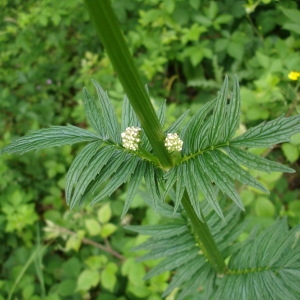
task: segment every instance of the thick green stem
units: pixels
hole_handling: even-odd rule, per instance
[[[84,0],[87,6],[91,17],[95,25],[101,41],[105,48],[122,85],[131,103],[152,146],[154,151],[158,158],[163,168],[167,169],[172,167],[173,163],[164,146],[165,135],[156,116],[154,109],[148,96],[145,87],[142,83],[136,67],[120,29],[119,24],[113,11],[109,0]]]
[[[186,192],[185,192],[182,199],[182,204],[186,212],[188,217],[191,222],[195,237],[199,246],[203,253],[210,263],[215,270],[220,274],[224,274],[226,267],[224,260],[220,252],[217,247],[217,246],[207,225],[205,222],[201,222],[197,216],[192,206],[189,198]]]
[[[87,6],[90,14],[94,22],[102,43],[106,49],[109,57],[128,97],[133,107],[152,146],[154,151],[158,158],[162,167],[167,169],[173,166],[172,160],[164,145],[164,133],[156,115],[153,107],[139,76],[138,72],[123,36],[120,30],[118,22],[111,7],[109,0],[84,0]],[[199,220],[192,206],[188,196],[185,192],[182,202],[188,217],[191,221],[194,232],[199,246],[211,264],[218,273],[223,273],[226,267],[223,258],[216,245],[209,229],[207,225]]]

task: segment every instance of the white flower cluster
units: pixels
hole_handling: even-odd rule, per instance
[[[141,128],[132,126],[133,127],[127,127],[125,131],[121,133],[122,141],[124,148],[135,151],[138,149],[138,145],[140,141],[140,134]]]
[[[182,150],[183,142],[179,137],[177,133],[168,133],[166,138],[165,140],[165,144],[164,144],[169,152],[181,151]]]

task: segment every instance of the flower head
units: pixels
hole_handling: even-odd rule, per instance
[[[164,144],[169,152],[173,152],[180,151],[182,150],[183,142],[179,137],[177,133],[168,133]]]
[[[295,81],[296,79],[297,81],[300,76],[300,72],[295,71],[291,71],[288,75],[288,76],[290,80],[294,80]]]
[[[135,151],[138,149],[138,145],[140,141],[140,134],[141,128],[132,126],[133,127],[127,127],[125,131],[121,133],[122,143],[124,147],[124,148]]]

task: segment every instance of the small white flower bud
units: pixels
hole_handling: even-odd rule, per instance
[[[171,152],[181,151],[182,150],[183,142],[179,137],[177,133],[168,133],[164,144],[168,151]]]
[[[140,139],[140,134],[141,128],[132,126],[133,127],[127,127],[125,131],[121,133],[122,143],[124,147],[124,148],[135,151],[138,149],[138,145],[141,140]]]

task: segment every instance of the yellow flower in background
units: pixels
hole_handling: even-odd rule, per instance
[[[298,79],[300,76],[300,72],[295,71],[291,71],[288,75],[289,79],[292,80],[298,80]]]

